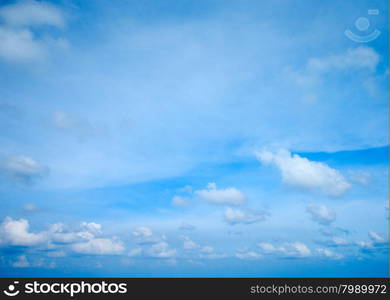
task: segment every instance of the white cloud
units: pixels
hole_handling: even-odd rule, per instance
[[[370,230],[368,234],[369,234],[370,239],[375,243],[383,243],[385,240],[381,235],[374,231]]]
[[[191,231],[195,229],[195,226],[186,222],[182,222],[179,227],[179,230],[182,230]]]
[[[206,189],[194,191],[196,195],[212,204],[227,205],[240,205],[244,203],[247,197],[240,191],[232,187],[224,189],[218,189],[216,183],[209,183]]]
[[[176,256],[177,252],[175,249],[170,249],[168,243],[164,241],[157,243],[152,245],[149,250],[149,254],[151,257],[158,258],[172,258]]]
[[[296,154],[292,154],[286,150],[280,150],[274,153],[264,150],[255,153],[257,157],[264,165],[275,165],[281,172],[283,182],[294,186],[311,190],[318,190],[328,195],[335,196],[339,196],[346,192],[351,186],[340,173],[336,170],[323,163],[309,160]]]
[[[246,252],[237,252],[235,255],[237,258],[245,260],[245,259],[252,260],[253,260],[261,258],[261,254],[258,253],[253,251],[250,251]]]
[[[311,251],[304,243],[300,242],[292,242],[290,243],[285,243],[281,246],[277,247],[269,243],[258,243],[258,245],[265,253],[270,254],[275,254],[279,255],[283,257],[292,257],[296,258],[305,257],[311,256]]]
[[[264,252],[271,253],[277,251],[277,249],[270,243],[269,243],[262,242],[257,244]]]
[[[327,258],[334,259],[339,260],[337,259],[342,259],[343,257],[342,255],[335,253],[329,249],[319,248],[317,251],[319,255]]]
[[[311,72],[325,72],[334,70],[359,69],[367,69],[371,71],[374,71],[379,61],[379,56],[377,52],[373,49],[369,47],[359,47],[355,48],[349,49],[344,53],[321,58],[311,58],[308,62],[307,69]]]
[[[59,243],[73,243],[93,239],[98,232],[96,230],[93,225],[88,229],[88,223],[81,223],[80,226],[83,230],[68,230],[64,224],[60,223],[51,224],[48,231],[52,242]],[[90,224],[95,224],[94,222]],[[98,223],[97,225],[101,226]]]
[[[189,206],[190,202],[190,199],[180,196],[174,196],[171,203],[172,205],[180,207],[184,207]]]
[[[37,210],[38,208],[32,203],[25,203],[23,206],[23,210],[28,212],[32,212]]]
[[[251,224],[257,222],[264,221],[265,219],[268,214],[265,212],[254,211],[246,209],[247,210],[238,209],[234,209],[229,207],[225,210],[224,217],[225,222],[229,223],[231,225],[240,224]]]
[[[199,250],[201,253],[205,253],[209,254],[214,252],[214,248],[210,246],[203,246],[202,247],[201,246]]]
[[[214,252],[214,248],[210,246],[204,246],[200,245],[189,238],[190,237],[183,236],[183,249],[187,251],[194,251],[208,255]]]
[[[81,225],[82,228],[86,230],[86,231],[91,233],[95,235],[100,234],[101,232],[102,226],[99,224],[92,222],[82,222]]]
[[[338,237],[333,237],[332,239],[332,243],[336,246],[345,246],[350,244],[346,239]]]
[[[199,245],[197,244],[189,238],[188,237],[184,237],[183,248],[185,250],[193,250],[199,248]]]
[[[29,0],[31,1],[20,1],[14,4],[9,5],[5,6],[0,9],[0,18],[4,20],[9,26],[23,27],[28,26],[33,26],[48,25],[61,28],[65,26],[65,22],[63,14],[57,7],[49,3],[38,1]]]
[[[45,44],[41,41],[37,41],[34,37],[32,32],[28,30],[24,29],[11,29],[4,27],[0,27],[0,57],[7,60],[16,62],[33,60],[43,58],[46,54],[46,49]]]
[[[24,219],[14,220],[10,217],[6,217],[0,226],[0,244],[10,245],[15,246],[30,246],[37,245],[43,243],[46,239],[46,235],[42,233],[37,234],[29,232],[29,222]]]
[[[39,178],[45,176],[48,172],[48,167],[47,167],[31,158],[26,156],[11,156],[2,162],[0,168],[0,172],[5,175],[8,179],[16,181],[23,184],[28,184],[32,183]]]
[[[31,28],[35,26],[45,25],[53,27],[62,28],[65,26],[65,20],[61,11],[53,5],[47,3],[34,1],[22,1],[15,4],[4,6],[0,10],[0,18],[3,24],[0,28],[0,58],[14,62],[23,62],[41,59],[47,55],[49,50],[54,47],[63,48],[67,46],[67,41],[61,38],[56,39],[47,34],[43,37],[38,36]]]
[[[153,233],[151,229],[147,227],[141,226],[142,227],[138,227],[133,231],[133,235],[136,237],[142,237],[144,238],[149,237],[153,235]]]
[[[17,262],[16,260],[12,265],[13,267],[18,268],[25,268],[30,267],[30,264],[25,255],[22,255],[18,256]]]
[[[336,219],[336,213],[332,209],[327,207],[324,205],[319,205],[309,204],[306,209],[307,211],[311,216],[312,220],[322,225],[328,225],[335,221]]]
[[[94,238],[86,242],[76,243],[71,245],[71,249],[76,252],[84,254],[103,255],[112,255],[121,254],[125,249],[121,241],[114,238],[113,239],[105,238]]]

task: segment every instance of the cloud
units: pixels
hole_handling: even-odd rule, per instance
[[[335,196],[339,196],[345,193],[351,186],[342,175],[336,170],[323,163],[309,160],[296,154],[292,154],[286,150],[280,150],[274,153],[264,150],[256,153],[257,158],[265,165],[275,165],[279,170],[281,172],[282,180],[289,185],[310,190],[318,190],[328,195]]]
[[[136,237],[141,237],[143,238],[150,237],[154,234],[153,233],[151,229],[147,227],[141,226],[142,227],[138,227],[133,231],[133,235]]]
[[[309,204],[306,209],[306,210],[311,216],[312,220],[322,225],[328,225],[335,221],[336,219],[336,214],[333,210],[329,208],[324,205],[319,205]]]
[[[209,254],[213,253],[214,252],[214,248],[210,246],[203,246],[198,244],[189,238],[190,237],[183,236],[183,249],[186,251],[190,251],[194,252],[195,251],[200,253]]]
[[[30,157],[26,156],[11,156],[6,159],[1,163],[0,168],[0,174],[1,174],[10,180],[12,180],[22,184],[32,184],[37,180],[47,175],[49,171],[48,167],[36,161]]]
[[[343,238],[339,237],[334,237],[331,239],[331,243],[335,246],[345,246],[350,244],[350,242]]]
[[[244,203],[247,197],[240,191],[233,187],[224,189],[218,189],[216,183],[209,183],[206,189],[194,191],[196,195],[212,204],[223,205],[240,205]]]
[[[40,59],[46,56],[50,48],[57,47],[61,48],[66,47],[67,43],[64,39],[58,38],[56,39],[47,34],[43,37],[39,36],[32,28],[44,25],[59,28],[65,27],[65,19],[63,13],[55,6],[44,2],[32,1],[20,1],[17,3],[8,5],[0,8],[0,20],[4,21],[0,28],[0,58],[14,62],[23,62]]]
[[[349,49],[344,53],[337,55],[332,55],[327,57],[319,58],[312,58],[308,60],[307,70],[310,72],[326,72],[334,70],[361,69],[367,69],[371,71],[375,70],[379,62],[379,56],[377,52],[373,49],[369,47],[360,47]]]
[[[385,239],[380,235],[376,232],[371,230],[368,233],[371,240],[375,243],[381,243],[385,242]]]
[[[271,254],[275,254],[288,258],[301,258],[311,256],[311,251],[304,243],[300,242],[292,242],[290,243],[285,243],[281,246],[277,247],[269,243],[258,243],[258,246],[262,249],[264,253]]]
[[[170,250],[168,242],[162,241],[161,242],[154,244],[150,247],[148,254],[150,255],[150,257],[158,258],[162,258],[166,259],[168,258],[172,258],[176,256],[177,252],[175,249],[171,249]]]
[[[24,219],[14,220],[10,217],[6,217],[0,225],[0,244],[6,245],[17,246],[30,246],[37,245],[43,243],[46,239],[45,234],[41,233],[37,234],[29,232],[29,222]]]
[[[329,249],[319,248],[317,251],[319,255],[327,258],[332,259],[338,260],[343,258],[343,255],[335,253]]]
[[[195,229],[195,226],[191,224],[186,222],[182,222],[178,228],[180,230],[182,230],[191,231]]]
[[[33,212],[38,210],[38,208],[32,203],[25,203],[23,206],[23,210],[27,212]]]
[[[66,253],[64,251],[60,250],[58,251],[51,251],[47,253],[48,258],[49,257],[56,258],[61,257],[65,257],[66,255]]]
[[[135,248],[129,251],[128,254],[129,257],[135,257],[141,255],[143,251],[142,248],[138,247],[139,248]]]
[[[71,245],[71,249],[75,252],[84,254],[103,255],[112,255],[121,254],[125,249],[123,245],[120,241],[116,239],[100,238],[94,238],[86,242],[76,243]]]
[[[18,268],[25,268],[30,267],[30,264],[25,255],[22,255],[18,256],[17,262],[16,260],[12,265],[13,267]]]
[[[35,40],[32,32],[28,30],[24,29],[11,29],[4,27],[0,27],[0,58],[2,58],[11,61],[27,61],[44,57],[46,54],[46,49],[44,44],[40,41]]]
[[[174,196],[171,203],[174,206],[182,207],[186,207],[190,205],[190,199],[180,196]]]
[[[94,223],[86,223],[84,222],[80,224],[81,230],[69,230],[65,225],[61,223],[57,223],[50,225],[48,233],[52,242],[59,243],[68,244],[82,241],[89,240],[94,238],[96,234],[100,233],[100,231],[96,231],[95,225],[87,225],[90,224],[96,224]],[[101,226],[98,223],[97,225]]]
[[[0,9],[0,18],[4,20],[9,26],[21,27],[30,26],[36,26],[47,25],[61,28],[65,26],[64,16],[60,9],[53,5],[49,3],[39,1],[34,1],[20,1],[16,3],[5,6]]]
[[[268,213],[263,211],[256,211],[245,209],[246,210],[240,209],[234,209],[229,207],[225,210],[224,217],[224,221],[230,224],[230,225],[241,224],[250,224],[262,221],[264,221]]]
[[[247,260],[255,260],[261,258],[261,254],[258,253],[253,251],[249,251],[247,252],[239,252],[235,253],[235,256],[240,259]]]

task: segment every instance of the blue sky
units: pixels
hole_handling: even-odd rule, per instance
[[[386,1],[202,1],[23,1],[0,1],[0,215],[0,276],[206,276],[339,277],[388,276],[388,38]],[[376,29],[381,33],[374,39],[360,44],[345,35],[347,29],[365,39]]]

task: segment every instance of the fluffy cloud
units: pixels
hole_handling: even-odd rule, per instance
[[[110,255],[121,254],[125,249],[121,242],[117,239],[99,238],[94,238],[85,242],[77,243],[71,245],[71,249],[75,252],[84,254],[103,255]]]
[[[43,243],[46,239],[46,235],[43,233],[39,233],[37,234],[29,232],[29,222],[24,219],[14,220],[10,217],[6,217],[0,226],[0,244],[6,245],[17,246],[30,246],[37,245]]]
[[[101,225],[93,222],[83,222],[79,224],[80,230],[69,230],[63,223],[56,223],[49,226],[48,230],[37,233],[33,233],[29,232],[29,224],[27,220],[22,219],[18,220],[14,220],[10,217],[6,217],[0,226],[0,244],[11,246],[41,246],[45,245],[48,249],[58,249],[55,251],[49,252],[47,256],[58,257],[65,255],[65,252],[61,249],[69,249],[76,253],[100,255],[109,255],[122,253],[125,249],[120,240],[116,238],[108,238],[98,237],[101,233]]]
[[[55,6],[44,2],[32,1],[20,1],[17,3],[4,6],[0,9],[0,20],[4,21],[0,29],[0,58],[11,61],[20,62],[33,60],[43,58],[46,54],[50,47],[65,47],[66,41],[62,39],[55,39],[51,37],[45,38],[38,37],[31,28],[44,25],[58,28],[62,28],[66,25],[63,13]]]
[[[263,253],[271,254],[275,254],[279,255],[283,257],[290,257],[295,258],[306,257],[311,256],[311,251],[304,243],[300,242],[293,242],[291,243],[286,243],[279,247],[275,247],[275,246],[269,243],[258,243],[258,246],[265,252]]]
[[[34,182],[38,179],[44,176],[48,173],[48,167],[40,163],[29,157],[25,156],[11,156],[6,159],[1,163],[0,168],[0,174],[1,174],[10,180],[16,181],[22,184],[30,184]]]
[[[318,190],[328,195],[335,196],[339,196],[346,192],[351,186],[341,174],[336,170],[323,163],[309,160],[296,154],[292,154],[286,150],[280,150],[274,153],[269,151],[263,151],[256,152],[257,157],[264,165],[275,165],[280,170],[283,182],[298,187],[311,190]]]
[[[257,222],[264,221],[266,217],[269,214],[266,212],[254,211],[246,209],[247,210],[238,209],[234,209],[229,207],[225,210],[224,217],[225,222],[229,223],[230,225],[241,224],[251,224]]]
[[[336,217],[336,213],[331,209],[327,207],[324,205],[319,205],[309,204],[306,209],[307,211],[311,216],[312,220],[322,225],[328,225],[335,221]]]
[[[195,194],[199,197],[213,204],[224,205],[240,205],[244,203],[247,197],[240,191],[233,187],[224,189],[218,189],[216,183],[209,183],[206,189],[200,190],[195,191]]]

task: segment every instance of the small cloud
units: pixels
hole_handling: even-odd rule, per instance
[[[277,247],[269,243],[258,243],[258,246],[262,249],[264,253],[269,254],[273,254],[288,258],[301,258],[311,256],[311,251],[304,243],[300,242],[292,242],[290,243],[285,243],[281,246]]]
[[[182,222],[178,228],[179,230],[190,231],[194,230],[195,228],[195,226],[186,222]]]
[[[27,212],[33,212],[38,210],[38,208],[32,203],[25,203],[23,206],[23,210]]]
[[[349,49],[344,53],[339,54],[325,57],[321,58],[312,58],[308,61],[307,70],[310,72],[318,72],[322,73],[334,70],[362,69],[367,69],[371,71],[375,70],[379,62],[379,55],[374,49],[369,47],[362,46],[350,49]]]
[[[16,260],[12,265],[13,267],[18,268],[25,268],[30,267],[30,264],[25,255],[22,255],[18,256],[17,262]]]
[[[190,205],[190,200],[191,199],[180,196],[174,196],[171,202],[172,205],[175,206],[182,207],[186,207]]]
[[[176,256],[177,252],[175,249],[170,249],[168,242],[162,241],[161,242],[154,244],[151,246],[148,253],[150,257],[167,259],[172,258],[173,258]]]
[[[139,248],[135,248],[129,251],[128,254],[129,257],[134,257],[139,256],[141,255],[143,251],[142,252],[142,248],[138,247]]]
[[[375,243],[383,243],[385,240],[382,236],[377,233],[377,232],[370,230],[368,234],[369,234],[370,239]]]
[[[336,213],[332,209],[327,207],[324,205],[317,205],[311,204],[307,206],[306,210],[311,216],[312,220],[322,225],[329,225],[336,220]]]
[[[115,255],[123,253],[125,249],[121,241],[115,238],[111,239],[105,238],[93,238],[86,242],[76,243],[71,245],[72,250],[77,253],[97,255]]]
[[[247,210],[238,209],[234,209],[229,207],[225,210],[224,217],[225,222],[229,223],[230,225],[241,224],[250,224],[262,221],[264,221],[268,215],[268,213],[264,211],[256,211],[245,209]]]
[[[247,252],[239,252],[235,253],[235,256],[240,259],[245,260],[255,260],[261,258],[261,254],[258,253],[253,251],[249,251]]]
[[[34,183],[37,180],[47,175],[49,170],[47,166],[41,164],[30,157],[26,156],[11,156],[6,159],[0,163],[0,173],[9,180],[17,181],[15,182],[26,185]]]
[[[318,250],[317,248],[317,253],[321,256],[326,258],[338,260],[343,258],[343,255],[338,254],[328,249],[320,248]]]
[[[345,193],[351,186],[340,173],[336,170],[323,163],[309,160],[296,154],[292,154],[288,151],[282,149],[275,153],[263,150],[256,153],[257,158],[265,165],[273,165],[277,167],[281,173],[283,182],[293,186],[310,190],[318,190],[328,195],[335,196],[339,196]]]
[[[209,183],[206,189],[200,190],[195,191],[195,195],[207,201],[212,204],[223,205],[240,205],[244,203],[246,199],[246,197],[242,192],[237,189],[233,187],[222,189],[218,189],[216,183]]]
[[[59,251],[51,251],[47,253],[48,258],[49,257],[56,258],[61,257],[65,257],[66,255],[67,254],[63,251],[61,250]]]

